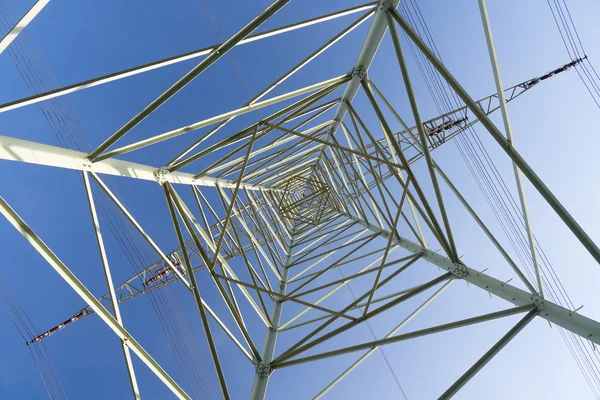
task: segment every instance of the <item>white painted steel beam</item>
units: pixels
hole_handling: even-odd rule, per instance
[[[49,2],[51,0],[38,0],[21,19],[15,25],[6,35],[0,42],[0,55],[10,45],[25,28],[28,24],[32,22],[34,18],[38,15]]]
[[[487,45],[493,72],[497,91],[498,98],[508,143],[514,147],[514,142],[511,125],[508,113],[507,103],[504,95],[504,91],[501,79],[500,72],[490,25],[485,0],[478,0],[482,22],[484,29]],[[532,261],[535,271],[540,295],[544,298],[544,285],[542,279],[542,273],[536,249],[535,240],[531,226],[528,208],[520,171],[516,163],[513,160],[512,164],[522,212],[523,220],[526,230],[528,242],[530,249]]]
[[[183,390],[146,351],[94,296],[83,284],[37,235],[33,232],[23,219],[18,215],[2,197],[0,197],[0,211],[5,217],[25,238],[62,278],[92,309],[108,326],[148,367],[179,399],[191,399]]]
[[[549,301],[541,297],[518,288],[458,263],[453,263],[450,259],[409,240],[397,237],[392,239],[393,243],[414,253],[421,253],[423,259],[460,277],[471,284],[480,288],[517,306],[535,304],[541,311],[539,316],[599,345],[600,343],[600,323]],[[387,239],[390,233],[359,218],[344,214],[348,218]]]
[[[85,188],[93,224],[102,264],[109,292],[112,307],[114,311],[115,318],[120,325],[123,325],[118,299],[116,295],[114,285],[102,234],[96,209],[88,172],[83,173]],[[124,340],[120,340],[128,373],[129,379],[133,394],[135,400],[141,400],[138,384],[131,357],[130,351]]]
[[[255,103],[215,116],[205,119],[201,121],[160,134],[107,152],[96,158],[94,162],[109,158],[139,149],[166,140],[176,137],[219,122],[278,103],[310,92],[342,82],[347,79],[347,75],[342,75],[337,77],[320,82],[259,102]]]
[[[82,90],[119,80],[185,61],[205,56],[209,54],[222,44],[217,44],[205,48],[196,50],[127,69],[66,86],[50,91],[5,103],[0,105],[0,113],[45,101]],[[271,37],[335,19],[372,9],[377,3],[370,3],[364,5],[346,9],[307,20],[258,33],[250,35],[235,45],[238,46]],[[51,0],[41,0],[35,5],[42,3],[47,3]],[[8,39],[8,34],[3,41]],[[4,50],[0,47],[0,53]]]
[[[0,159],[82,171],[87,171],[102,174],[152,181],[156,181],[159,174],[161,178],[173,184],[184,184],[189,185],[214,186],[218,185],[225,188],[235,187],[235,182],[209,177],[203,177],[195,179],[193,174],[177,171],[169,173],[160,168],[122,160],[112,159],[103,160],[92,164],[86,159],[87,153],[50,145],[0,135]],[[263,189],[268,190],[276,190],[256,185],[242,183],[241,188],[255,190]]]
[[[334,118],[338,122],[331,127],[330,133],[334,134],[343,119],[348,109],[346,102],[351,102],[357,93],[361,85],[360,82],[367,72],[373,60],[381,42],[387,30],[387,26],[386,11],[387,7],[397,7],[401,0],[382,0],[378,6],[376,11],[370,28],[354,68],[352,80],[348,82],[341,101]]]

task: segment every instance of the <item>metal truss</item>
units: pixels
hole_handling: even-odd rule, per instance
[[[396,9],[400,0],[383,0],[265,31],[253,33],[291,0],[277,0],[225,42],[0,105],[3,113],[190,59],[201,58],[198,64],[89,153],[0,135],[0,159],[78,171],[82,176],[108,293],[97,299],[19,215],[19,205],[13,208],[0,196],[0,211],[86,304],[78,313],[29,341],[32,346],[84,317],[97,314],[120,340],[134,399],[144,395],[143,383],[136,379],[131,353],[135,354],[179,399],[191,397],[149,354],[125,328],[119,307],[125,302],[168,285],[183,285],[194,303],[223,398],[228,399],[235,379],[222,365],[215,335],[223,335],[248,361],[247,370],[255,376],[250,399],[264,399],[273,371],[357,351],[363,354],[314,397],[321,398],[379,348],[394,343],[518,314],[523,317],[439,398],[451,398],[535,317],[544,319],[592,343],[600,344],[600,324],[546,298],[522,184],[524,175],[590,253],[600,263],[600,250],[551,192],[515,148],[506,105],[544,80],[537,77],[506,89],[502,86],[484,0],[479,0],[497,92],[475,101]],[[249,102],[231,111],[124,145],[128,132],[236,46],[270,38],[295,30],[358,13],[357,19],[265,88]],[[475,124],[481,124],[498,143],[513,164],[536,278],[532,283],[434,159],[434,151]],[[99,192],[109,200],[157,254],[157,261],[123,283],[115,286],[111,274],[111,256],[102,237],[103,223],[94,204]],[[160,184],[178,248],[165,253],[135,219],[135,209],[128,209],[103,181],[105,174]],[[467,266],[460,258],[442,188],[446,185],[505,259],[507,272],[519,278],[515,286],[479,271],[481,265]],[[507,302],[507,309],[405,333],[404,326],[458,279]],[[422,118],[398,31],[402,30],[464,103],[463,107],[433,118]],[[342,66],[341,75],[266,99],[266,95],[367,20],[371,25],[354,67]],[[399,81],[408,97],[414,126],[409,126],[367,73],[384,37],[388,32],[392,39]],[[384,337],[348,346],[336,346],[336,339],[422,293],[428,296]],[[197,139],[163,166],[151,166],[114,158],[182,135],[189,135]],[[281,108],[241,130],[225,134],[227,123],[237,116],[277,105]],[[49,2],[39,0],[0,43],[0,54]],[[441,269],[437,276],[409,287],[403,278],[416,266]],[[362,289],[341,309],[327,301],[354,282]],[[262,348],[246,321],[252,318],[262,322]],[[211,281],[219,296],[207,299],[197,281]],[[500,132],[488,115],[500,109],[507,137]],[[276,343],[280,334],[295,338],[291,346],[277,350]],[[352,101],[359,93],[368,100],[367,110],[357,109]],[[426,165],[426,173],[418,177],[414,167],[419,161]],[[575,60],[550,74],[560,73],[581,61]],[[227,313],[228,327],[214,305]],[[283,316],[287,307],[293,316]],[[364,117],[368,111],[377,119]]]

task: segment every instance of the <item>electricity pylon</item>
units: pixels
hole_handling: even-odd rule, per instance
[[[512,258],[433,158],[433,150],[480,122],[513,163],[527,234],[532,237],[521,181],[523,175],[555,211],[595,260],[600,262],[600,250],[515,149],[505,104],[544,80],[580,63],[577,59],[549,73],[504,90],[499,75],[484,0],[479,1],[498,92],[476,102],[396,10],[399,0],[384,0],[256,34],[251,34],[290,1],[278,0],[224,43],[0,105],[4,112],[192,58],[205,57],[197,65],[90,153],[82,152],[0,135],[0,159],[81,171],[109,293],[97,299],[2,197],[0,211],[88,305],[73,317],[30,341],[32,345],[86,315],[97,314],[120,339],[134,397],[141,397],[130,356],[131,351],[180,399],[191,398],[124,327],[118,304],[167,284],[183,284],[195,303],[223,398],[230,399],[227,371],[223,370],[214,336],[224,334],[248,361],[255,378],[249,398],[263,400],[273,371],[358,351],[361,357],[315,396],[321,398],[380,346],[522,313],[519,321],[440,397],[449,399],[537,316],[593,343],[600,344],[600,324],[547,298],[533,240],[529,242],[534,268],[529,277]],[[362,13],[358,19],[276,80],[241,108],[116,148],[129,131],[236,46],[354,13]],[[160,260],[118,287],[114,287],[92,187],[100,189],[159,256]],[[103,174],[155,182],[161,186],[179,249],[165,254],[104,181]],[[406,333],[397,333],[456,279],[507,301],[507,309]],[[497,249],[518,281],[515,285],[493,277],[461,261],[440,184],[446,185]],[[283,94],[263,99],[271,91],[364,22],[372,23],[358,58],[351,72]],[[426,121],[421,117],[398,31],[402,30],[465,106]],[[391,37],[402,89],[409,99],[414,126],[409,126],[367,73],[386,31]],[[336,338],[425,292],[430,296],[383,338],[320,352],[318,345],[336,343]],[[115,157],[211,126],[210,130],[160,168]],[[281,108],[234,134],[223,134],[225,125],[237,116],[278,104]],[[407,288],[403,279],[405,271],[418,264],[437,267],[443,272],[429,280]],[[367,287],[341,309],[330,306],[327,300],[352,282]],[[1,53],[48,2],[40,0],[0,43]],[[245,321],[253,317],[265,325],[262,348]],[[204,298],[197,279],[211,280],[220,295],[216,299]],[[302,331],[293,345],[276,352],[278,336]],[[507,137],[502,134],[487,115],[500,109]],[[220,303],[234,324],[229,328],[210,303]],[[367,109],[358,109],[352,102],[359,93],[367,99]],[[426,175],[414,172],[416,162],[425,163]],[[293,311],[293,316],[283,320],[285,308]],[[219,200],[209,200],[205,193],[210,190]],[[211,330],[211,319],[217,322],[220,330]],[[440,246],[442,254],[430,249]]]

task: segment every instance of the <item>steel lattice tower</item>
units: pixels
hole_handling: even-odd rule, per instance
[[[480,100],[473,99],[398,11],[399,0],[384,0],[266,31],[254,32],[291,0],[278,0],[223,43],[0,105],[1,113],[194,58],[203,60],[90,153],[0,135],[0,159],[79,171],[82,175],[109,293],[97,299],[19,215],[19,208],[0,198],[0,212],[85,302],[86,307],[56,327],[31,340],[32,345],[87,315],[96,314],[120,339],[134,397],[141,397],[131,358],[131,351],[180,399],[191,398],[124,327],[118,304],[169,284],[186,286],[195,303],[223,397],[229,398],[227,372],[222,367],[213,335],[222,335],[252,363],[255,376],[250,399],[265,399],[268,381],[275,370],[355,352],[362,356],[317,395],[319,399],[381,346],[512,315],[523,317],[439,398],[451,398],[535,317],[544,319],[595,344],[600,344],[600,324],[547,298],[521,180],[528,180],[598,263],[600,250],[514,147],[506,104],[544,80],[579,63],[578,59],[550,73],[506,89],[502,86],[484,0],[479,1],[497,92]],[[129,144],[116,146],[133,128],[234,47],[354,13],[358,18],[240,108]],[[434,160],[433,151],[479,122],[512,161],[535,279],[528,278]],[[103,223],[97,213],[93,188],[107,196],[159,256],[159,260],[121,285],[114,285],[103,239]],[[108,175],[148,181],[161,185],[179,248],[167,253],[160,249],[105,181]],[[399,331],[451,283],[460,280],[506,301],[507,309],[407,333]],[[452,192],[500,253],[519,284],[502,281],[462,262],[452,232],[453,223],[447,214],[442,186]],[[270,98],[267,94],[363,23],[371,25],[355,65],[345,67],[348,73]],[[426,121],[421,117],[399,33],[404,32],[465,106]],[[369,75],[369,68],[386,33],[392,40],[401,86],[409,100],[415,126],[408,126]],[[424,292],[430,296],[384,337],[348,346],[335,346],[336,338]],[[197,140],[161,168],[130,162],[120,156],[182,135],[196,135]],[[351,282],[362,279],[370,287],[341,308],[330,308],[326,300]],[[279,110],[234,133],[225,133],[225,125],[237,116],[280,104]],[[0,54],[49,2],[39,0],[0,43]],[[435,278],[411,287],[402,284],[403,273],[416,265],[441,271]],[[276,348],[277,339],[298,328],[306,332],[291,347]],[[262,346],[249,332],[245,320],[258,319],[264,325]],[[198,280],[211,280],[221,298],[204,298]],[[235,324],[228,326],[210,305],[222,301]],[[488,117],[498,109],[502,114],[505,134]],[[352,101],[360,92],[368,101],[368,109],[356,109]],[[281,319],[286,306],[299,310],[291,319]],[[349,265],[355,266],[344,277],[331,273]],[[317,345],[333,342],[333,350],[319,351]],[[218,196],[220,203],[206,198],[207,189]],[[426,173],[416,174],[415,163],[421,163]],[[368,112],[376,116],[377,124],[364,117]],[[197,131],[210,126],[206,134]]]

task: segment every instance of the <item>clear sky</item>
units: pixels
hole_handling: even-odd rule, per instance
[[[221,42],[200,0],[78,2],[70,0],[53,0],[27,29],[60,86]],[[599,111],[574,71],[569,71],[539,85],[509,105],[516,147],[591,237],[600,243],[597,135]],[[248,89],[226,56],[130,133],[129,140],[140,139],[238,107],[284,72],[353,20],[352,16],[236,48],[232,51]],[[1,162],[0,193],[97,296],[106,292],[82,184],[76,172]],[[541,319],[534,321],[458,394],[459,399],[590,399],[594,398],[556,329]],[[515,323],[519,317],[510,318],[388,346],[385,351],[408,399],[430,399],[439,395]],[[70,399],[128,398],[130,393],[118,341],[97,317],[91,317],[46,340],[46,345]],[[507,0],[488,4],[503,82],[506,87],[543,74],[569,61],[546,2]],[[495,91],[476,0],[451,1],[417,0],[445,63],[475,99]],[[7,222],[0,218],[0,246],[4,251],[0,270],[39,331],[67,318],[85,305]],[[194,65],[197,59],[68,96],[69,104],[95,147]],[[583,305],[582,314],[600,321],[597,285],[600,268],[529,184],[525,185],[534,231],[576,306]],[[0,362],[0,399],[44,398],[45,393],[25,345],[5,314],[0,314],[0,340],[5,346]],[[113,179],[127,205],[164,251],[177,247],[160,186],[150,182],[132,182],[124,178]],[[462,282],[457,282],[406,328],[412,330],[504,308],[508,304]],[[358,356],[354,354],[275,372],[269,385],[269,399],[309,399]],[[445,190],[458,248],[468,266],[480,270],[486,268],[500,280],[513,274],[461,207]],[[366,23],[274,92],[273,96],[348,72],[353,66],[370,23]],[[126,326],[178,381],[184,381],[148,299],[135,299],[121,307]],[[379,352],[330,392],[330,398],[403,398]],[[432,154],[504,244],[509,244],[454,145],[449,143]],[[386,36],[369,74],[404,116],[412,121],[390,38]],[[39,107],[31,106],[0,115],[0,134],[59,145]],[[271,0],[205,0],[223,37],[230,36],[270,4]],[[591,0],[568,1],[571,12],[592,63],[600,61],[599,3]],[[356,0],[294,0],[263,26],[264,30],[362,3]],[[253,369],[231,346],[223,346],[223,364],[234,399],[246,397],[252,383]],[[0,103],[31,94],[7,53],[0,55]],[[155,165],[164,164],[193,137],[184,137],[128,155],[126,159]],[[144,399],[171,398],[165,388],[137,358],[134,362]],[[109,232],[105,232],[115,282],[122,282],[134,273]],[[511,165],[481,127],[475,127],[510,187],[514,190]],[[437,112],[410,55],[409,61],[423,116],[429,120]],[[372,324],[380,337],[425,297],[420,297]],[[172,291],[187,314],[196,317],[193,303],[177,285]],[[205,358],[209,359],[198,318],[188,318]],[[342,345],[370,339],[364,329],[338,343]],[[12,0],[16,15],[22,15],[31,5],[31,1]],[[255,115],[232,122],[229,134],[259,117]],[[247,321],[257,344],[262,344],[262,334],[256,321]],[[423,262],[421,280],[438,272]],[[0,0],[0,8],[11,22],[9,1]],[[207,298],[217,294],[205,282]],[[228,339],[217,335],[217,343],[224,345]],[[294,341],[279,340],[280,349]],[[156,259],[148,247],[142,251]],[[498,114],[492,119],[501,127]],[[364,97],[355,101],[364,107]]]

